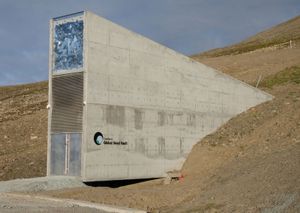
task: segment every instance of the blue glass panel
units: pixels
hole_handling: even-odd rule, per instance
[[[55,70],[65,70],[81,68],[83,65],[83,20],[59,24],[55,26],[54,41],[54,48],[55,62],[54,64]]]

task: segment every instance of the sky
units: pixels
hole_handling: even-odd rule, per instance
[[[89,10],[122,26],[186,55],[190,55],[211,49],[226,46],[238,42],[263,30],[292,18],[300,14],[300,0],[0,0],[0,86],[34,82],[47,80],[48,76],[49,25],[49,20],[52,18],[84,10]]]

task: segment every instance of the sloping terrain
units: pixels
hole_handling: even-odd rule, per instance
[[[236,55],[261,49],[274,46],[289,47],[291,40],[293,46],[295,42],[300,42],[300,16],[297,17],[275,26],[271,28],[252,36],[245,40],[236,44],[222,48],[213,49],[209,51],[197,54],[192,56],[194,58],[216,57],[220,56],[231,55]]]
[[[193,57],[193,58],[249,83],[255,84],[261,74],[260,88],[274,95],[275,99],[251,109],[232,119],[225,125],[212,134],[206,137],[194,147],[182,170],[185,179],[164,185],[162,180],[156,180],[114,188],[106,187],[88,187],[48,192],[44,194],[52,196],[77,199],[129,207],[169,212],[300,212],[300,80],[300,46],[297,39],[299,34],[300,18],[296,18],[255,36],[247,41],[272,41],[265,45],[257,46],[253,49],[237,45],[241,49],[229,53],[216,50]],[[0,87],[0,107],[0,179],[4,180],[23,177],[45,176],[46,167],[47,101],[47,84],[44,82],[35,84],[12,87]],[[282,43],[289,39],[296,40],[291,46]],[[285,34],[284,40],[280,39]]]
[[[16,86],[0,87],[0,160],[0,180],[5,180],[28,177],[43,176],[46,174],[46,150],[47,144],[46,140],[47,132],[47,111],[46,107],[48,99],[47,94],[48,90],[48,86],[46,82]]]
[[[204,210],[207,208],[214,208],[219,209],[223,212],[243,211],[258,212],[269,209],[274,212],[276,208],[287,211],[296,212],[300,210],[299,200],[300,202],[300,166],[300,86],[295,84],[286,84],[277,86],[270,91],[275,97],[274,100],[251,109],[235,118],[230,121],[215,133],[206,137],[202,142],[195,147],[183,169],[184,173],[200,177],[206,172],[215,168],[217,169],[208,175],[209,179],[203,186],[198,180],[192,180],[200,189],[204,188],[202,192],[196,192],[192,199],[182,205],[179,205],[181,210]],[[203,163],[193,163],[199,161]],[[206,165],[204,168],[200,165]]]
[[[295,66],[300,66],[300,15],[298,17],[269,29],[237,44],[228,47],[212,50],[207,52],[192,56],[192,58],[201,62],[209,66],[213,67],[241,80],[253,85],[256,85],[259,78],[263,79],[270,75],[272,75],[288,67]]]
[[[208,58],[196,59],[202,63],[215,68],[224,72],[230,75],[254,86],[255,86],[259,78],[264,79],[269,76],[274,74],[288,67],[296,66],[300,66],[300,43],[293,47],[294,48],[267,49],[256,50],[256,52],[249,52],[241,54],[236,55],[222,56],[214,58]]]

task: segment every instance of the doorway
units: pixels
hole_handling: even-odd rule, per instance
[[[51,144],[50,167],[50,175],[61,175],[76,176],[80,176],[81,170],[81,151],[82,133],[58,133],[56,134],[51,134]]]

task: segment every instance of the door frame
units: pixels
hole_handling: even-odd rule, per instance
[[[63,132],[61,133],[53,133],[50,135],[49,146],[48,154],[49,158],[47,173],[48,176],[56,175],[59,176],[81,176],[82,152],[82,146],[83,136],[82,132]],[[64,153],[63,167],[63,171],[61,172],[55,173],[55,171],[53,171],[53,163],[52,158],[56,156],[54,156],[56,152],[53,152],[52,148],[52,144],[55,143],[52,138],[53,138],[53,135],[60,135],[64,137],[64,140],[61,145],[65,148],[62,149],[64,149],[62,153]],[[76,175],[72,174],[69,173],[71,173],[70,169],[71,155],[72,155],[71,150],[72,145],[76,142],[72,143],[71,136],[72,134],[76,134],[80,135],[79,148],[79,159],[76,161],[79,165],[79,170]],[[59,143],[59,142],[55,142],[57,143]]]

